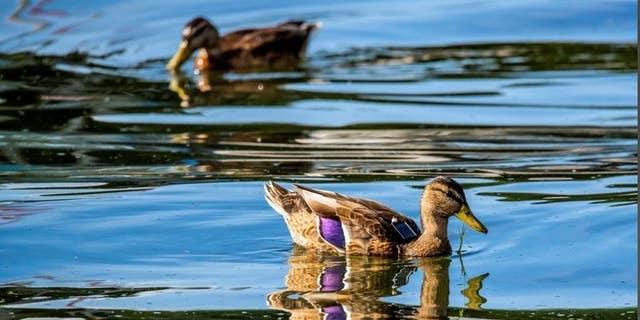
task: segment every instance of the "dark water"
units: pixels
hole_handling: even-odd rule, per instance
[[[0,116],[0,318],[19,319],[30,317],[171,319],[204,318],[258,319],[271,318],[311,319],[437,317],[565,319],[635,319],[637,315],[637,92],[636,3],[632,1],[574,2],[531,1],[509,2],[480,1],[432,2],[352,2],[341,4],[316,2],[107,1],[92,3],[69,1],[3,1],[0,8]],[[461,223],[453,220],[448,229],[453,248],[463,251],[448,258],[407,260],[312,255],[293,249],[282,219],[262,200],[263,181],[295,182],[379,200],[417,219],[420,190],[434,175],[451,175],[464,186],[472,209],[490,230],[487,236],[466,229],[460,246]],[[313,37],[305,63],[293,72],[229,73],[212,80],[213,92],[200,94],[189,71],[171,80],[163,66],[176,48],[182,23],[198,14],[210,16],[223,31],[299,18],[323,21],[323,28]]]

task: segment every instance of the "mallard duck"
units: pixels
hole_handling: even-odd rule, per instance
[[[167,65],[167,70],[176,71],[197,49],[201,49],[195,61],[195,70],[219,70],[265,68],[291,68],[296,66],[304,54],[310,33],[317,28],[317,24],[300,21],[290,21],[274,26],[263,28],[244,29],[232,32],[220,37],[216,27],[203,17],[197,17],[186,24],[182,32],[182,41],[177,51]]]
[[[462,187],[451,178],[439,176],[432,180],[425,188],[420,202],[422,231],[412,219],[378,202],[362,198],[351,197],[334,192],[315,189],[295,184],[295,189],[290,191],[272,181],[265,185],[265,198],[274,209],[283,216],[294,243],[306,248],[348,254],[367,255],[420,257],[446,255],[452,252],[447,233],[448,217],[456,216],[474,230],[484,233],[488,232],[487,228],[475,217],[469,207]]]

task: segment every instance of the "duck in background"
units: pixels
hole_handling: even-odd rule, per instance
[[[318,28],[318,24],[301,21],[288,21],[271,27],[245,29],[239,30],[220,36],[216,27],[205,18],[197,17],[187,23],[182,32],[182,40],[177,51],[166,66],[169,71],[176,71],[197,49],[199,51],[194,63],[194,67],[197,71],[213,70],[274,69],[286,69],[295,68],[303,57],[305,52],[310,34]]]
[[[200,76],[196,86],[199,92],[208,92],[212,90],[211,82],[215,79],[221,80],[221,72],[232,70],[241,71],[292,70],[296,68],[304,56],[310,34],[319,27],[319,23],[311,23],[303,21],[288,21],[271,27],[244,29],[231,32],[221,37],[216,27],[203,17],[197,17],[187,23],[182,32],[182,40],[177,51],[165,67],[170,71],[171,80],[168,88],[176,93],[181,100],[181,107],[191,106],[196,95],[188,89],[189,79],[179,70],[182,65],[195,51],[199,51],[194,61],[194,71]],[[263,86],[259,85],[252,91],[262,91]]]

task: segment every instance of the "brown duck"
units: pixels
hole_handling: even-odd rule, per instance
[[[425,188],[420,202],[422,231],[412,219],[375,201],[352,197],[333,192],[320,190],[298,185],[291,191],[271,181],[265,185],[265,197],[268,203],[284,217],[294,243],[306,248],[318,250],[360,255],[403,256],[412,256],[417,257],[445,255],[451,253],[451,248],[447,234],[448,217],[455,216],[475,230],[487,234],[487,228],[472,214],[461,186],[449,177],[436,177]]]
[[[176,71],[196,50],[200,49],[194,63],[196,70],[219,70],[264,68],[269,69],[287,69],[295,67],[303,56],[305,51],[310,33],[317,28],[317,24],[300,21],[290,21],[274,26],[263,28],[244,29],[232,32],[220,37],[216,27],[204,18],[198,17],[186,24],[182,32],[182,41],[177,51],[167,65],[167,70]]]

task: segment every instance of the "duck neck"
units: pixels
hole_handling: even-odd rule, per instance
[[[448,220],[449,219],[431,215],[423,215],[421,218],[422,228],[423,226],[423,232],[421,236],[427,239],[438,239],[444,241],[448,243],[448,237],[447,232],[448,224]]]
[[[429,206],[423,206],[421,209],[421,220],[423,231],[421,235],[414,241],[407,246],[406,254],[412,256],[435,256],[447,254],[451,252],[451,247],[449,242],[447,233],[448,219],[433,213]]]

